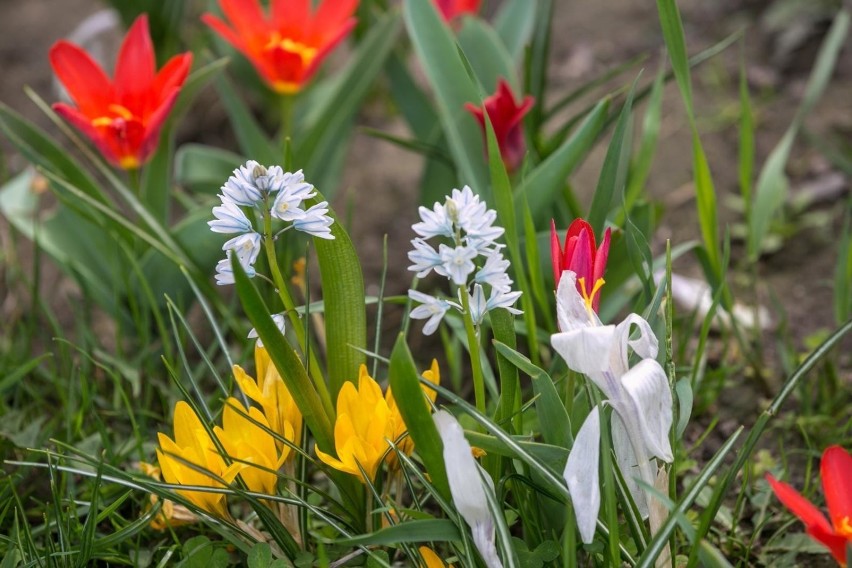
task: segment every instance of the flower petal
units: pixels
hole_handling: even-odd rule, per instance
[[[113,101],[113,85],[101,67],[81,48],[65,40],[59,40],[51,49],[49,54],[51,65],[59,80],[65,87],[71,98],[79,108],[81,113],[91,120],[100,116]]]
[[[570,369],[576,372],[585,374],[592,378],[604,392],[608,398],[620,398],[616,389],[603,383],[599,377],[609,368],[609,355],[613,342],[615,326],[599,326],[580,328],[552,335],[551,342],[553,347],[565,361]]]
[[[570,493],[579,531],[583,542],[589,545],[593,540],[601,499],[600,488],[598,480],[600,445],[600,422],[599,409],[596,405],[589,414],[579,431],[569,455],[563,475]]]
[[[153,44],[150,36],[147,15],[143,14],[135,20],[124,39],[118,55],[115,72],[115,85],[117,98],[123,105],[136,114],[142,112],[146,105],[146,98],[150,95],[156,72],[156,64]]]
[[[634,352],[642,358],[656,358],[658,351],[658,342],[648,322],[636,313],[628,315],[621,323],[616,326],[614,339],[615,343],[611,352],[611,367],[620,376],[629,370],[628,347],[632,348]],[[633,325],[638,326],[639,336],[635,339],[630,339]]]
[[[649,509],[645,492],[639,484],[641,473],[638,465],[639,461],[636,456],[624,422],[617,412],[613,412],[611,420],[611,431],[617,463],[629,491],[642,518],[646,518],[649,514]],[[642,456],[642,460],[647,460],[648,456]]]
[[[831,521],[838,533],[845,519],[848,527],[852,522],[852,456],[840,446],[835,445],[826,449],[822,456],[821,469],[822,482]],[[852,533],[847,535],[852,542]]]
[[[669,437],[672,421],[672,409],[673,401],[665,372],[656,360],[648,358],[641,361],[628,371],[620,380],[632,404],[630,410],[635,413],[642,439],[649,453],[669,463],[673,461],[673,457]]]

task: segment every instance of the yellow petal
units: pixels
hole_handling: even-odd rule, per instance
[[[427,547],[421,546],[418,550],[424,562],[420,565],[425,568],[446,568],[445,563],[441,559],[434,551]]]
[[[240,389],[251,399],[260,404],[263,404],[264,398],[262,393],[252,376],[251,378],[244,369],[238,365],[233,365],[233,373],[236,381]]]
[[[434,384],[440,386],[440,370],[436,359],[433,359],[430,369],[422,373],[422,377]],[[434,403],[437,396],[437,391],[428,387],[428,386],[421,384],[421,386],[428,398]]]

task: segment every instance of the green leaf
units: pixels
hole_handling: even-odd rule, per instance
[[[528,176],[515,192],[515,208],[518,212],[523,209],[520,200],[526,199],[531,214],[536,225],[540,226],[543,220],[552,214],[552,205],[565,186],[568,177],[593,147],[605,124],[609,105],[608,99],[598,103],[572,135]]]
[[[850,15],[846,10],[841,10],[836,17],[822,45],[809,79],[803,101],[795,115],[793,121],[779,143],[771,152],[759,176],[755,190],[755,198],[749,222],[748,254],[751,261],[756,261],[760,254],[761,244],[769,229],[771,220],[782,206],[787,196],[788,181],[784,171],[795,139],[806,117],[815,106],[827,86],[836,64],[837,58],[844,44],[849,31]]]
[[[495,340],[494,344],[497,351],[520,370],[530,377],[535,395],[535,404],[543,439],[548,444],[569,449],[573,444],[570,419],[551,378],[545,371],[535,365],[525,356],[506,345]]]
[[[475,18],[464,18],[462,27],[457,36],[457,41],[475,74],[481,87],[488,93],[496,91],[498,78],[502,77],[512,85],[514,92],[519,92],[517,82],[514,78],[514,65],[511,56],[494,29],[481,19]]]
[[[607,216],[613,205],[613,200],[617,198],[620,203],[623,199],[623,194],[630,162],[633,125],[632,114],[632,105],[638,76],[628,93],[614,130],[601,171],[587,220],[597,235],[602,234]]]
[[[464,107],[467,102],[478,104],[481,100],[480,92],[469,76],[462,60],[451,32],[436,11],[430,0],[405,0],[403,12],[407,30],[419,59],[429,80],[435,91],[438,115],[460,174],[460,182],[471,186],[474,191],[488,200],[489,190],[483,156],[482,134],[476,121]]]
[[[272,562],[272,552],[268,543],[258,543],[252,547],[247,559],[248,568],[268,568]]]
[[[226,180],[231,176],[232,172],[246,161],[242,156],[229,151],[205,145],[191,143],[180,146],[175,155],[175,179],[176,183],[196,193],[215,195]]]
[[[443,460],[443,446],[421,386],[418,373],[404,337],[400,334],[392,351],[389,370],[390,384],[396,402],[417,451],[431,477],[432,483],[444,499],[450,499],[449,487]]]
[[[271,317],[271,313],[253,284],[236,258],[231,256],[236,290],[244,310],[267,350],[272,361],[294,399],[308,427],[316,440],[318,447],[324,452],[334,454],[334,439],[332,429],[332,418],[326,414],[316,389],[310,380],[304,366],[295,352],[280,332]]]
[[[340,544],[370,546],[394,546],[406,543],[439,542],[460,541],[461,537],[457,527],[452,521],[445,519],[425,519],[410,521],[387,527],[372,533],[338,541]]]
[[[328,214],[336,221],[330,227],[334,240],[313,239],[321,274],[327,346],[327,361],[328,381],[332,400],[336,400],[337,394],[345,381],[353,381],[357,378],[359,366],[364,363],[367,344],[366,307],[364,284],[359,258],[348,234],[331,209]],[[324,200],[323,196],[318,193],[311,204]]]
[[[241,151],[247,157],[265,165],[279,164],[282,158],[275,152],[275,146],[255,119],[226,76],[222,75],[216,78],[217,89],[220,95],[220,99],[226,110]]]
[[[517,60],[523,53],[526,46],[529,42],[533,31],[538,0],[507,0],[501,7],[494,20],[494,28],[513,61]]]

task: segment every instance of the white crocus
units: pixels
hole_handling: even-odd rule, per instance
[[[551,343],[571,370],[587,375],[603,393],[613,410],[611,428],[617,461],[642,516],[648,515],[648,505],[645,493],[636,481],[637,477],[648,487],[653,487],[657,469],[651,460],[655,457],[667,462],[674,460],[668,436],[672,421],[672,397],[665,372],[655,359],[658,351],[658,343],[647,321],[633,313],[618,325],[602,325],[591,306],[577,291],[575,273],[567,270],[561,277],[557,294],[557,316],[561,332],[552,336]],[[597,460],[600,441],[599,414],[596,407],[589,415],[574,443],[564,474],[573,502],[581,537],[586,544],[592,541],[600,503]],[[628,357],[630,349],[644,359],[631,368]],[[629,337],[635,326],[638,335],[634,340]]]
[[[474,543],[488,568],[502,568],[502,563],[496,551],[494,519],[488,504],[486,490],[493,494],[494,488],[487,474],[482,473],[472,454],[471,447],[464,435],[463,429],[456,419],[448,412],[442,410],[433,414],[433,419],[443,444],[443,456],[449,485],[455,507],[470,528]]]

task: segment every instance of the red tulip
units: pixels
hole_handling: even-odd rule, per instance
[[[342,41],[355,25],[356,21],[353,15],[358,5],[358,0],[324,0],[314,12],[311,7],[311,0],[270,0],[270,14],[265,13],[258,0],[219,0],[219,4],[228,23],[209,13],[203,15],[202,20],[210,27],[247,57],[270,87],[281,95],[298,93],[311,78],[327,55]]]
[[[437,8],[445,21],[449,22],[461,16],[466,13],[470,13],[475,14],[479,11],[481,0],[434,0]]]
[[[563,272],[567,270],[573,271],[577,276],[577,287],[579,292],[594,311],[598,310],[600,298],[599,293],[600,289],[604,283],[603,277],[608,259],[611,237],[611,230],[607,228],[599,248],[595,248],[595,238],[593,230],[588,222],[578,218],[572,222],[566,234],[563,248],[560,244],[554,221],[551,222],[551,256],[555,285],[557,289]]]
[[[820,510],[789,485],[778,481],[771,475],[767,474],[766,478],[779,500],[805,524],[806,532],[813,538],[828,548],[833,556],[841,566],[846,567],[847,549],[852,543],[852,456],[840,446],[835,445],[826,449],[822,456],[821,467],[822,484],[829,512],[830,523]]]
[[[498,82],[498,87],[496,93],[486,98],[481,108],[471,103],[466,103],[465,108],[472,113],[480,124],[485,135],[485,124],[484,113],[487,112],[495,133],[501,155],[507,169],[512,172],[521,164],[526,150],[523,136],[522,121],[524,116],[534,104],[534,97],[527,95],[518,106],[509,85],[502,77]]]
[[[50,49],[50,61],[55,73],[68,92],[76,107],[63,103],[54,103],[53,109],[93,141],[105,158],[115,165],[128,170],[137,168],[148,159],[155,150],[163,124],[174,104],[191,66],[192,54],[187,52],[174,57],[157,73],[154,51],[149,32],[147,16],[143,14],[133,23],[120,48],[115,69],[114,79],[110,79],[99,65],[81,47],[64,40],[59,41]]]

